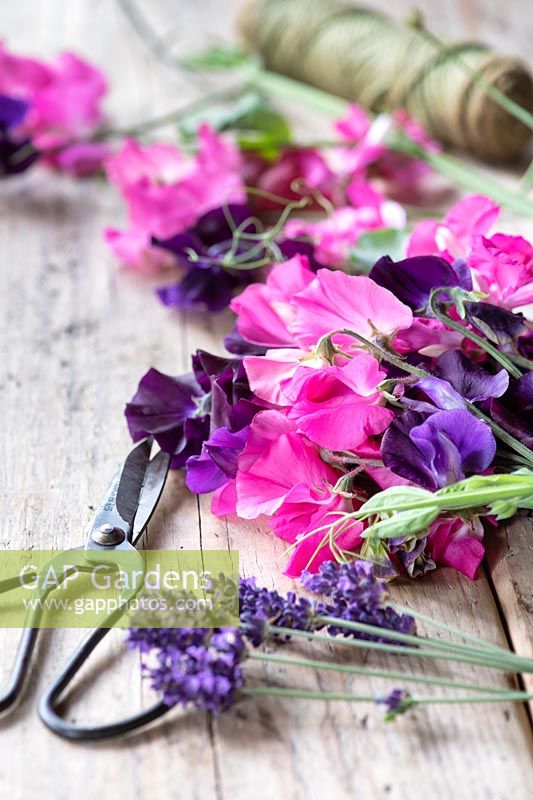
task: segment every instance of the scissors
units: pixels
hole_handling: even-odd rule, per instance
[[[67,551],[71,564],[76,558],[80,570],[90,571],[92,557],[104,553],[106,563],[113,564],[113,554],[128,551],[138,556],[139,566],[144,568],[144,559],[136,549],[160,499],[169,470],[170,456],[161,450],[152,456],[153,438],[149,437],[136,444],[125,459],[111,481],[96,514],[85,544]],[[128,733],[162,716],[169,709],[160,701],[141,712],[109,724],[88,727],[72,725],[59,713],[59,706],[65,691],[91,653],[123,614],[123,608],[119,607],[105,618],[101,627],[96,628],[88,634],[45,691],[38,704],[38,713],[45,725],[58,735],[73,740],[94,740],[114,737]],[[0,713],[8,713],[22,696],[39,630],[39,623],[43,610],[35,603],[34,608],[29,612],[6,687],[0,695]],[[0,581],[0,594],[20,586],[19,577]],[[40,597],[45,598],[53,589],[47,588],[40,592]],[[55,562],[54,558],[45,569]]]

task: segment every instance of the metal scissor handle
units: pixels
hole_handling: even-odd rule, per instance
[[[159,701],[143,711],[114,722],[96,726],[80,726],[72,724],[65,720],[58,711],[62,695],[95,648],[107,634],[111,627],[93,629],[83,641],[41,697],[38,706],[38,712],[41,719],[48,728],[58,735],[64,738],[81,741],[107,739],[125,735],[152,722],[170,710],[168,706]],[[112,624],[112,620],[107,618],[106,623]]]

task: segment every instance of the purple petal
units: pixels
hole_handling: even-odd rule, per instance
[[[490,374],[480,366],[474,363],[458,349],[448,351],[441,355],[437,361],[436,366],[437,373],[454,388],[459,395],[473,402],[477,402],[493,397],[499,397],[504,394],[509,385],[509,375],[504,368],[494,375]]]
[[[452,266],[443,259],[436,256],[415,256],[395,263],[389,256],[384,256],[375,264],[370,273],[369,277],[381,286],[389,290],[400,300],[407,305],[415,312],[422,312],[426,310],[432,290],[439,287],[456,286],[468,282],[463,270],[456,272]]]
[[[464,305],[467,321],[491,341],[500,344],[504,344],[515,341],[519,337],[527,332],[527,326],[522,315],[515,314],[500,307],[487,303],[476,303],[466,302]]]

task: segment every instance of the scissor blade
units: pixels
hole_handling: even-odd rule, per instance
[[[170,455],[160,450],[152,460],[147,468],[145,480],[139,501],[137,513],[134,521],[133,530],[132,543],[135,544],[146,527],[157,505],[164,487],[168,473],[170,464]]]
[[[132,530],[134,518],[138,508],[141,493],[149,463],[153,439],[149,438],[136,445],[127,457],[109,485],[103,500],[95,516],[92,528],[92,532],[105,524],[121,528],[129,536]]]

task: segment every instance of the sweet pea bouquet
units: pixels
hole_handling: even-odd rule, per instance
[[[530,506],[533,474],[531,323],[533,319],[533,246],[524,238],[498,231],[499,206],[488,196],[473,193],[453,205],[443,218],[409,223],[405,203],[426,203],[432,178],[427,161],[439,164],[439,147],[403,112],[373,120],[355,104],[335,124],[332,140],[303,146],[292,139],[288,122],[259,95],[246,95],[217,115],[210,111],[192,118],[181,112],[183,145],[145,139],[146,131],[157,130],[157,119],[122,133],[110,127],[101,108],[107,82],[99,70],[70,52],[49,63],[16,55],[2,47],[0,54],[0,159],[4,176],[14,175],[40,164],[82,178],[103,171],[125,200],[128,226],[107,228],[103,237],[124,267],[163,275],[157,298],[168,307],[218,312],[229,305],[237,320],[224,342],[228,356],[196,351],[189,375],[171,376],[150,368],[125,410],[133,440],[153,434],[176,468],[185,468],[187,486],[194,493],[213,493],[212,513],[266,521],[273,534],[287,542],[286,574],[296,577],[331,560],[368,559],[386,579],[402,573],[415,577],[444,564],[474,579],[484,552],[483,540],[497,520]]]

